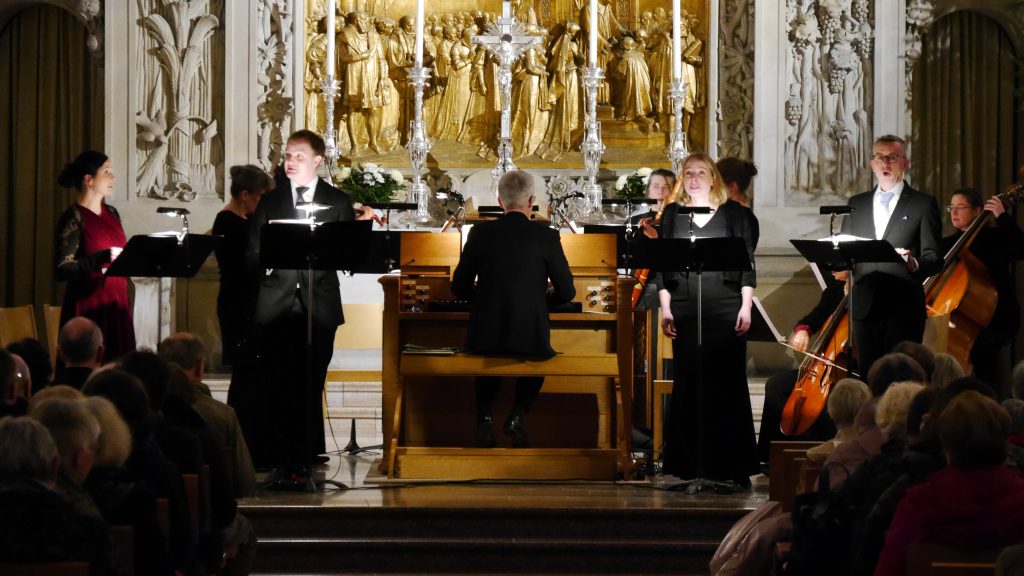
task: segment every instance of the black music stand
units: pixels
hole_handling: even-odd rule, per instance
[[[111,264],[106,271],[106,275],[120,277],[189,278],[196,274],[222,237],[218,236],[195,234],[155,234],[133,236],[126,244],[121,253]]]
[[[307,312],[306,341],[306,373],[309,389],[314,390],[312,366],[313,362],[313,350],[312,335],[316,302],[314,294],[314,271],[351,271],[362,265],[366,258],[367,252],[359,248],[369,244],[372,220],[319,223],[271,222],[262,227],[260,242],[260,267],[287,270],[307,271],[306,304]],[[324,489],[304,470],[304,477],[296,478],[293,470],[284,470],[277,468],[269,475],[263,486],[267,489],[313,492]],[[310,446],[310,427],[308,423],[312,416],[307,403],[307,422],[305,444]],[[349,487],[337,481],[325,479],[323,483],[344,489]]]
[[[845,238],[833,236],[820,240],[807,240],[791,239],[791,243],[806,260],[826,269],[838,270],[847,268],[850,275],[850,289],[849,308],[851,321],[849,325],[851,349],[855,351],[855,339],[853,317],[854,297],[856,286],[855,266],[859,264],[876,263],[894,263],[903,265],[906,261],[898,254],[893,246],[886,240],[876,240],[851,237]],[[861,369],[862,374],[866,371]]]
[[[753,269],[744,239],[737,237],[697,238],[652,239],[638,243],[632,266],[663,272],[680,272],[689,271],[697,274],[697,360],[695,370],[697,404],[703,407],[703,390],[704,386],[702,276],[704,271],[748,271]],[[681,490],[691,495],[706,490],[721,494],[730,494],[739,490],[737,483],[712,480],[699,476],[704,473],[705,461],[703,410],[698,412],[698,477],[672,486],[669,490]]]

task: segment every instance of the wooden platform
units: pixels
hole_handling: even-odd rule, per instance
[[[240,509],[253,523],[260,541],[254,574],[706,574],[709,559],[733,522],[768,498],[766,486],[755,479],[755,491],[728,495],[700,494],[692,496],[664,489],[671,481],[631,483],[580,481],[516,482],[504,481],[442,482],[367,484],[368,476],[376,474],[376,456],[332,458],[331,466],[316,473],[347,484],[351,489],[309,494],[263,492],[240,503]]]

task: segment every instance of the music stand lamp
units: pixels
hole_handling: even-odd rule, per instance
[[[352,270],[361,265],[366,255],[365,251],[355,249],[347,250],[338,248],[365,246],[369,243],[372,221],[353,221],[316,223],[315,213],[330,207],[312,203],[298,203],[295,207],[311,216],[304,222],[270,222],[262,227],[260,243],[260,267],[287,270],[305,271],[307,276],[306,359],[306,374],[309,390],[314,390],[316,384],[313,380],[313,343],[312,338],[316,301],[314,291],[314,271],[329,271]],[[343,489],[348,487],[342,483],[325,479],[319,485],[305,469],[299,474],[278,468],[269,475],[264,485],[265,489],[312,492],[322,490],[324,483]],[[305,446],[311,444],[311,427],[308,422],[312,419],[310,403],[306,402]]]
[[[675,272],[690,271],[697,274],[697,353],[695,385],[698,406],[703,407],[704,384],[703,315],[702,291],[703,271],[751,271],[751,262],[743,239],[738,237],[697,238],[693,226],[693,215],[700,213],[709,213],[710,209],[706,207],[681,207],[679,214],[689,216],[689,238],[653,239],[639,244],[634,267],[663,272]],[[698,477],[672,486],[669,490],[681,490],[691,495],[706,490],[711,490],[717,493],[728,494],[738,491],[739,487],[735,482],[713,480],[700,476],[705,473],[704,412],[701,408],[698,412],[697,463]]]

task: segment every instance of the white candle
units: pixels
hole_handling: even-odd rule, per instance
[[[424,25],[425,20],[424,9],[424,0],[417,0],[417,6],[415,27],[415,67],[422,67],[423,59]]]
[[[672,62],[673,80],[679,79],[681,75],[681,19],[680,0],[673,0],[672,42]]]
[[[336,0],[328,0],[327,15],[327,56],[326,75],[333,77],[335,74],[335,46],[336,40],[335,36],[336,22],[335,24],[336,12]]]
[[[588,55],[590,68],[596,68],[597,64],[598,40],[598,0],[590,0],[589,15],[589,51]]]
[[[511,18],[512,14],[511,9],[511,0],[504,0],[502,4],[502,18],[507,20],[507,19]]]

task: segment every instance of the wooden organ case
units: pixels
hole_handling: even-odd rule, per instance
[[[562,244],[574,277],[576,297],[584,312],[551,313],[551,343],[559,355],[547,361],[526,361],[512,358],[450,354],[413,353],[405,350],[407,345],[431,348],[464,347],[468,312],[430,312],[432,302],[453,299],[449,282],[459,259],[461,234],[417,232],[402,234],[400,274],[381,277],[384,292],[382,389],[384,456],[379,469],[390,477],[442,479],[615,479],[620,472],[628,478],[632,467],[630,450],[632,402],[633,352],[631,293],[635,279],[617,276],[614,235],[561,235]],[[497,448],[475,448],[476,414],[474,379],[476,375],[510,376],[546,375],[543,391],[526,419],[532,448],[513,449],[501,429],[511,405],[513,384],[504,384],[493,410]]]

